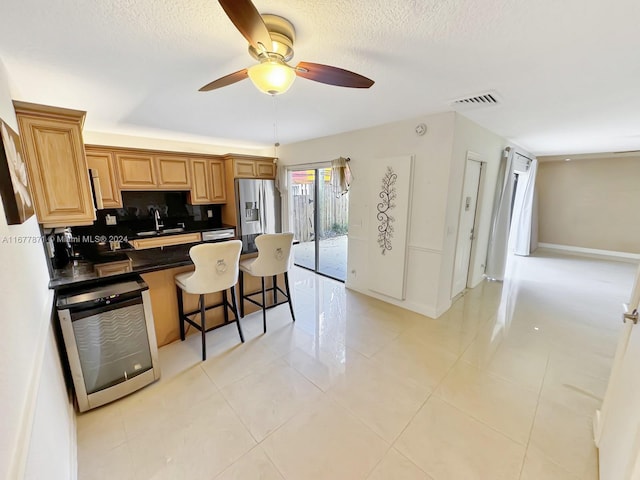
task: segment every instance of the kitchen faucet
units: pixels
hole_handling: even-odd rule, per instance
[[[160,228],[164,227],[164,224],[162,223],[161,222],[160,214],[158,209],[154,209],[154,215],[153,213],[155,224],[155,230],[159,232]]]

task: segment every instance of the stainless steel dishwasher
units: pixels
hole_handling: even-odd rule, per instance
[[[59,294],[56,304],[76,394],[78,409],[82,412],[105,404],[129,394],[157,380],[160,376],[155,333],[148,286],[139,276],[132,279]]]

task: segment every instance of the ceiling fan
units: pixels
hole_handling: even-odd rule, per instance
[[[220,4],[232,22],[249,43],[249,54],[260,63],[222,77],[202,87],[198,91],[209,91],[233,84],[249,77],[257,88],[266,94],[277,95],[287,91],[297,76],[329,85],[356,88],[370,88],[375,82],[357,73],[331,66],[307,62],[299,62],[294,68],[286,63],[294,56],[293,45],[295,38],[295,30],[292,24],[283,17],[267,14],[261,15],[250,0],[219,0]]]

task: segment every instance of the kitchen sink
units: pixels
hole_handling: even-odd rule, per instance
[[[137,232],[136,235],[139,236],[154,236],[158,235],[176,233],[183,232],[185,228],[179,227],[175,227],[177,228],[171,228],[155,231],[157,230],[147,231]]]

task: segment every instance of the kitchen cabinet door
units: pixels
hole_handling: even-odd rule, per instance
[[[234,159],[234,178],[256,178],[256,166],[255,161],[251,160],[242,160]]]
[[[186,190],[191,188],[191,178],[188,158],[177,156],[156,156],[156,162],[158,177],[158,187],[162,189],[175,190]]]
[[[271,161],[256,161],[256,176],[259,178],[266,178],[271,179],[275,178],[276,170],[276,165]]]
[[[226,194],[224,161],[219,159],[213,159],[200,158],[196,159],[191,159],[192,187],[190,193],[190,203],[194,205],[210,204],[215,203],[225,203],[227,199]]]
[[[46,227],[85,225],[92,224],[95,219],[95,209],[91,191],[89,175],[82,138],[82,128],[85,112],[26,103],[16,101],[14,104],[31,185],[35,211],[39,222]]]
[[[111,151],[97,149],[86,145],[85,149],[88,167],[98,171],[99,179],[101,188],[103,204],[104,208],[122,208],[122,196],[117,184],[115,172],[114,158]]]
[[[233,161],[233,168],[234,178],[254,178],[271,179],[275,178],[276,166],[273,162],[273,159],[264,157],[239,156],[228,156],[227,158]]]
[[[137,250],[141,250],[166,246],[177,245],[201,242],[202,238],[201,233],[197,232],[190,233],[150,238],[138,239],[130,241],[131,245]]]
[[[152,190],[156,188],[157,182],[154,165],[153,156],[141,153],[117,152],[115,154],[118,183],[122,190]]]
[[[225,173],[224,162],[221,160],[210,160],[209,163],[210,167],[211,187],[211,203],[225,203],[227,199],[225,185]]]
[[[191,159],[192,187],[190,193],[190,204],[197,205],[207,204],[211,203],[211,182],[208,165],[209,161],[206,159]]]

